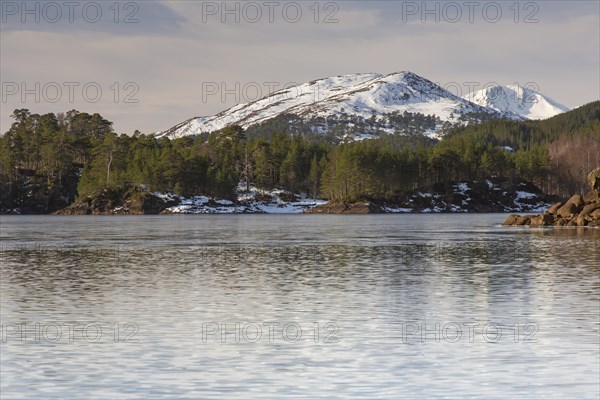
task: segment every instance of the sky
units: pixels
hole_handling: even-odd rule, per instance
[[[0,66],[2,89],[0,132],[6,132],[13,121],[10,116],[15,109],[26,108],[34,113],[65,112],[72,109],[101,115],[114,123],[115,132],[131,134],[137,129],[146,134],[164,130],[192,117],[212,115],[238,104],[257,99],[279,89],[323,77],[361,72],[391,73],[401,71],[412,71],[460,95],[495,84],[518,84],[535,89],[560,103],[573,108],[600,98],[600,1],[313,1],[62,1],[1,1]]]

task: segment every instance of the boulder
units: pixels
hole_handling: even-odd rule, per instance
[[[579,216],[587,217],[589,215],[593,212],[598,209],[600,209],[600,203],[591,203],[586,205],[585,205],[582,210],[579,214]]]
[[[549,208],[548,208],[547,212],[551,214],[556,214],[556,213],[558,210],[563,204],[562,202],[557,202],[559,203],[556,203]]]
[[[533,217],[532,216],[530,221],[530,225],[535,226],[544,226],[551,225],[553,224],[555,219],[553,215],[548,213],[544,213]]]
[[[567,202],[566,204],[561,207],[557,210],[556,214],[561,217],[567,217],[571,215],[576,214],[578,211],[578,207],[574,204],[570,202]]]
[[[589,192],[583,196],[583,199],[586,204],[596,202],[600,202],[600,197],[596,192],[592,191]]]
[[[598,167],[589,173],[588,177],[588,181],[590,185],[592,190],[599,196],[600,196],[600,167]]]
[[[600,219],[596,219],[598,220],[594,220],[588,223],[588,226],[591,227],[600,227]]]
[[[525,225],[529,225],[531,221],[531,217],[529,216],[519,216],[516,220],[514,225],[520,226]]]
[[[502,225],[506,226],[515,225],[519,217],[520,219],[520,215],[513,214],[508,216]]]
[[[600,220],[600,209],[597,209],[595,210],[589,214],[590,218],[593,220]]]
[[[577,226],[585,226],[587,225],[589,221],[586,218],[586,217],[580,214],[579,214],[577,218],[576,217],[576,222]]]
[[[555,225],[558,226],[565,226],[568,222],[568,220],[564,218],[559,218],[561,219],[556,220]]]
[[[581,207],[585,204],[581,195],[577,194],[575,194],[568,200],[567,200],[566,204],[570,203],[575,205],[577,208]]]

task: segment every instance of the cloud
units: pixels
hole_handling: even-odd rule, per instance
[[[21,93],[9,96],[2,102],[1,129],[4,133],[10,126],[10,115],[15,108],[28,108],[37,113],[65,111],[71,109],[99,113],[113,122],[117,131],[130,133],[137,129],[147,132],[165,129],[190,117],[216,113],[247,99],[241,94],[203,96],[205,83],[216,83],[227,91],[255,83],[265,92],[274,81],[280,86],[335,75],[358,72],[388,73],[401,70],[409,70],[444,85],[456,82],[465,90],[468,82],[536,83],[541,92],[571,107],[597,99],[600,91],[599,71],[600,47],[599,11],[597,2],[581,2],[581,8],[554,4],[540,4],[539,23],[516,23],[508,16],[495,24],[484,21],[445,23],[423,22],[414,18],[402,21],[398,2],[339,2],[338,8],[325,9],[327,2],[321,2],[316,23],[312,2],[301,2],[303,17],[293,24],[282,15],[283,4],[271,23],[268,18],[255,22],[241,16],[240,22],[222,22],[219,14],[208,14],[201,2],[170,1],[166,2],[139,2],[139,25],[125,28],[113,22],[87,26],[79,24],[37,25],[33,28],[15,27],[15,22],[3,24],[0,51],[2,82],[24,84],[29,90],[38,82],[41,88],[49,83],[78,82],[75,101],[70,102],[65,92],[59,102],[50,102],[43,98],[38,102],[29,94],[23,103]],[[88,83],[97,83],[102,88],[102,97],[96,102],[86,101],[81,91]],[[339,22],[323,23],[328,15]],[[124,102],[129,94],[137,103]]]
[[[404,23],[417,21],[431,24],[436,21],[441,24],[490,22],[503,22],[532,23],[536,20],[540,23],[550,23],[563,22],[585,16],[598,15],[599,11],[599,2],[583,0],[563,1],[467,1],[461,0],[453,1],[449,0],[439,1],[426,0],[414,1],[374,1],[365,1],[347,2],[350,6],[360,10],[378,10],[387,22],[399,22]]]
[[[0,6],[2,32],[25,31],[31,31],[55,33],[61,32],[70,34],[84,32],[107,33],[118,35],[157,35],[172,34],[178,31],[187,18],[175,12],[164,3],[157,1],[58,1],[47,0],[27,1],[17,1],[3,0]]]

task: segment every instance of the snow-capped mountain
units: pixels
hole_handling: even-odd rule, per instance
[[[488,103],[478,104],[457,96],[429,80],[410,72],[400,72],[387,75],[366,73],[337,76],[316,80],[275,92],[258,100],[238,105],[212,116],[192,118],[156,135],[174,138],[219,130],[229,125],[236,124],[246,128],[282,117],[292,116],[295,124],[301,124],[303,129],[317,133],[330,134],[339,138],[360,139],[383,134],[402,134],[421,133],[433,137],[439,137],[445,130],[456,126],[495,118],[528,119],[516,111],[520,107],[491,107]],[[479,100],[482,96],[474,96]],[[545,100],[544,104],[551,104]]]
[[[481,106],[493,109],[505,113],[513,114],[528,119],[536,120],[549,118],[556,115],[570,110],[568,107],[564,106],[549,98],[531,89],[522,87],[518,85],[496,85],[491,87],[476,91],[465,96],[463,98]]]

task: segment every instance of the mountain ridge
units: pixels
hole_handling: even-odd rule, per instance
[[[523,120],[530,119],[518,112],[518,105],[507,105],[503,107],[490,101],[489,96],[478,95],[473,98],[483,104],[471,101],[465,96],[459,97],[435,83],[410,71],[401,71],[385,75],[376,73],[358,73],[322,78],[277,91],[254,101],[238,104],[212,116],[190,118],[156,135],[174,138],[216,131],[234,123],[245,128],[263,123],[283,115],[293,115],[302,118],[314,133],[327,133],[335,128],[335,135],[340,138],[357,140],[387,134],[409,134],[417,131],[431,137],[439,137],[450,128],[471,123],[478,123],[488,119],[502,119]],[[544,96],[539,95],[547,104],[559,104]]]
[[[472,92],[462,98],[485,107],[506,113],[519,115],[530,120],[538,120],[545,119],[571,110],[569,108],[534,90],[514,84],[515,85],[496,85]]]

